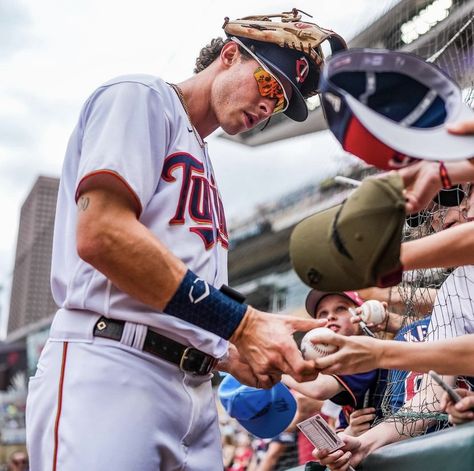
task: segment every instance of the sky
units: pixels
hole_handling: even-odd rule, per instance
[[[20,209],[38,175],[59,176],[66,145],[83,103],[94,89],[114,76],[130,73],[147,73],[157,75],[169,81],[178,82],[190,76],[200,49],[214,37],[222,36],[223,17],[237,18],[251,14],[270,14],[289,10],[294,6],[313,15],[313,22],[336,31],[348,40],[393,4],[394,0],[371,1],[367,0],[300,0],[296,2],[271,1],[177,0],[171,2],[144,0],[124,1],[116,0],[0,0],[0,203],[3,211],[0,235],[0,285],[8,286],[12,274]],[[341,148],[328,131],[318,133],[256,148],[251,148],[219,138],[217,132],[208,138],[210,152],[229,222],[251,212],[253,207],[334,172],[340,162]]]

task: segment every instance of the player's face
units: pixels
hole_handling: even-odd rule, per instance
[[[231,135],[250,130],[267,119],[274,113],[285,109],[287,102],[282,88],[283,86],[288,100],[291,96],[291,86],[283,81],[277,81],[269,74],[261,69],[260,65],[255,59],[244,59],[240,57],[234,64],[215,79],[211,96],[212,107],[219,124],[225,132]]]
[[[347,336],[358,334],[358,327],[351,322],[351,315],[348,309],[356,307],[355,303],[343,296],[337,295],[327,295],[318,304],[315,314],[317,319],[327,319],[327,323],[325,327],[329,328],[335,332]]]

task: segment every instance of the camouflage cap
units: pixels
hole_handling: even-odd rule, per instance
[[[290,240],[290,255],[294,269],[303,282],[312,287],[325,291],[342,291],[355,290],[373,286],[385,287],[394,285],[401,281],[402,269],[400,261],[400,248],[405,218],[405,199],[403,195],[403,181],[396,172],[381,178],[368,178],[341,204],[316,214],[300,222],[293,231]]]

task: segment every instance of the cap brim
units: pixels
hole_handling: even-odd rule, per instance
[[[399,153],[412,157],[424,160],[435,160],[452,161],[468,159],[474,157],[474,135],[456,135],[449,133],[444,125],[433,128],[422,128],[404,127],[369,108],[347,93],[344,98],[360,124],[379,140]],[[460,122],[474,119],[474,111],[462,102],[457,111],[450,116],[450,122]]]
[[[295,271],[302,281],[310,287],[329,292],[332,291],[343,291],[353,288],[348,288],[344,285],[338,286],[337,279],[344,281],[347,277],[347,273],[333,260],[333,251],[330,245],[330,237],[329,233],[334,218],[341,205],[337,205],[307,218],[296,225],[291,235],[289,248],[291,261]],[[314,267],[322,267],[331,266],[331,275],[330,279]],[[324,227],[328,228],[326,231],[320,229]]]
[[[310,316],[315,317],[315,312],[317,307],[323,298],[327,296],[334,295],[340,296],[346,298],[358,306],[362,303],[358,300],[353,298],[343,291],[321,291],[316,289],[312,289],[308,294],[306,299],[305,306],[307,311]]]
[[[254,418],[250,420],[239,420],[239,423],[247,430],[254,435],[260,438],[272,438],[283,432],[291,423],[296,413],[297,405],[295,399],[287,387],[283,383],[278,383],[273,387],[275,399],[272,402],[268,411],[260,417]]]
[[[288,108],[284,112],[285,115],[295,121],[301,122],[306,120],[309,113],[305,98],[303,96],[298,88],[294,84],[292,80],[274,63],[257,51],[254,51],[255,55],[273,71],[290,83],[292,90],[292,96]]]

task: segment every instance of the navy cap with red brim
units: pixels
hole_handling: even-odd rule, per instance
[[[359,157],[369,164],[382,169],[392,169],[404,166],[414,159],[451,161],[474,158],[474,136],[450,134],[446,128],[445,123],[474,120],[474,111],[462,102],[461,90],[441,69],[412,54],[395,51],[368,49],[358,49],[340,53],[328,60],[321,76],[320,84],[323,108],[330,128],[345,150]]]

